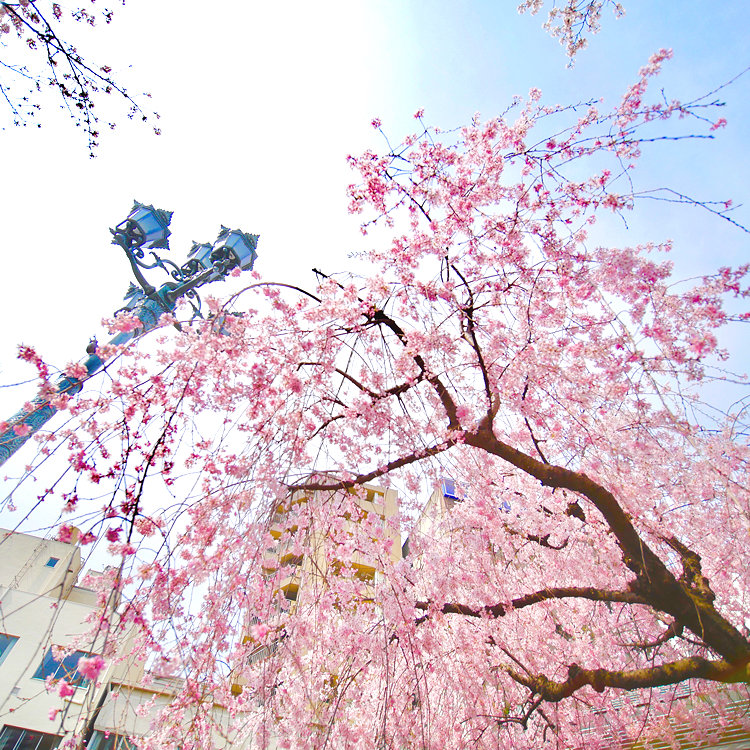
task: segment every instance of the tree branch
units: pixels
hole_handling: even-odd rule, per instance
[[[458,418],[456,405],[449,391],[442,381],[435,375],[429,374],[424,360],[420,354],[414,354],[413,358],[425,379],[432,385],[438,395],[449,420],[449,430],[460,430],[461,426]],[[375,325],[384,325],[395,334],[404,347],[408,347],[408,337],[401,327],[381,309],[374,309],[368,317],[369,322]]]
[[[408,383],[404,383],[391,387],[380,393],[372,390],[344,370],[338,368],[334,368],[335,372],[345,379],[350,382],[362,392],[368,395],[374,401],[403,393],[410,389],[416,382],[422,382],[423,377],[419,376],[415,381]],[[323,363],[311,361],[303,361],[298,364],[298,369],[304,366],[323,366]]]
[[[727,683],[746,682],[750,677],[747,668],[738,669],[735,665],[723,660],[710,661],[699,657],[691,657],[656,666],[630,670],[582,669],[576,663],[568,666],[568,678],[563,681],[553,681],[542,675],[525,675],[507,666],[504,671],[517,682],[549,702],[559,702],[585,686],[590,686],[598,692],[602,692],[607,688],[630,690],[676,684],[689,679],[703,679]]]
[[[514,610],[521,609],[550,599],[582,598],[594,601],[603,601],[640,604],[649,604],[646,600],[637,593],[629,590],[619,591],[603,590],[592,587],[552,587],[518,597],[505,604],[499,603],[478,608],[456,603],[445,603],[437,610],[444,614],[456,614],[478,618],[487,617],[502,617]],[[427,611],[435,607],[429,602],[416,602],[415,609]]]
[[[461,280],[467,291],[469,303],[460,310],[465,314],[466,322],[466,329],[470,338],[469,342],[477,357],[477,360],[482,377],[488,405],[488,419],[491,421],[494,415],[492,412],[493,402],[493,393],[490,384],[489,375],[480,346],[476,336],[474,315],[475,311],[474,297],[473,290],[463,275],[458,269],[455,264],[451,264],[451,267]]]
[[[683,634],[683,626],[677,622],[673,621],[662,634],[652,641],[643,642],[625,643],[620,645],[635,648],[642,650],[647,650],[655,648],[665,643],[673,638],[678,637]]]
[[[460,441],[460,436],[448,438],[440,444],[425,448],[393,460],[369,472],[357,475],[350,479],[333,482],[306,481],[299,484],[288,485],[289,490],[330,491],[343,490],[365,484],[400,468],[439,454],[448,450]]]

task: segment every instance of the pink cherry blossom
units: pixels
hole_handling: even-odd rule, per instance
[[[65,368],[65,374],[69,376],[80,380],[84,379],[88,376],[88,372],[86,368],[83,364],[79,363],[69,363]]]
[[[608,247],[591,237],[598,218],[639,210],[635,171],[641,144],[671,118],[694,112],[700,136],[712,131],[704,100],[679,104],[654,91],[654,78],[670,56],[662,49],[641,69],[617,106],[551,107],[536,89],[502,115],[444,132],[420,122],[402,142],[351,156],[350,209],[373,239],[358,275],[317,273],[305,290],[254,277],[224,326],[212,319],[165,335],[159,344],[123,350],[101,390],[75,399],[77,427],[59,438],[69,469],[49,493],[89,534],[105,535],[114,566],[89,582],[100,605],[91,632],[135,631],[133,656],[185,680],[148,730],[145,747],[211,747],[213,731],[236,732],[259,746],[383,748],[611,748],[616,741],[629,745],[711,742],[726,724],[749,725],[730,705],[747,679],[750,572],[745,552],[750,516],[750,433],[744,401],[722,406],[714,391],[747,382],[730,373],[727,326],[748,320],[750,265],[716,269],[700,279],[678,284],[672,262],[684,250],[659,239]],[[79,673],[99,681],[111,654],[80,659]],[[67,516],[57,538],[72,540],[72,517]],[[573,6],[559,5],[563,35]],[[223,301],[206,301],[213,315],[226,313]],[[215,706],[226,708],[226,723],[219,726]],[[116,612],[107,606],[115,593],[122,599]]]
[[[108,541],[115,542],[119,541],[120,536],[122,532],[122,528],[111,528],[107,530],[105,535]]]
[[[253,625],[250,629],[251,636],[257,641],[262,641],[270,631],[269,625],[263,624],[256,624],[258,625]]]
[[[57,537],[58,541],[66,543],[70,543],[73,538],[73,534],[74,530],[72,526],[68,524],[62,524],[58,529]]]
[[[111,323],[111,329],[114,331],[127,332],[135,330],[143,325],[136,315],[129,313],[124,313],[124,312],[117,315],[117,317]]]
[[[98,655],[91,657],[81,657],[78,662],[77,668],[77,672],[84,677],[92,681],[96,681],[98,679],[99,675],[106,665],[105,659]]]
[[[75,686],[70,684],[65,680],[63,679],[58,682],[58,692],[59,696],[64,698],[71,696],[75,694]]]

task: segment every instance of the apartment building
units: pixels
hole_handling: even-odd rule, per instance
[[[329,589],[332,578],[350,578],[355,585],[358,599],[363,603],[373,602],[378,581],[385,566],[394,564],[402,558],[398,511],[398,493],[394,490],[373,485],[364,485],[348,491],[297,491],[276,504],[269,528],[271,542],[265,552],[262,565],[265,577],[273,582],[281,603],[277,607],[277,614],[293,612],[299,608],[314,608],[322,593]],[[248,657],[248,664],[257,664],[277,652],[282,636],[278,640],[255,648]],[[252,645],[254,641],[252,633],[258,618],[250,614],[245,627],[244,643]],[[238,676],[233,688],[237,694],[244,688],[244,679]],[[380,538],[379,553],[374,552],[372,542],[375,537]],[[356,601],[347,601],[342,607],[356,606]]]
[[[311,588],[321,585],[332,575],[336,576],[348,571],[360,581],[374,585],[385,562],[396,563],[401,557],[400,529],[397,522],[398,496],[394,490],[368,484],[349,491],[328,492],[320,491],[309,492],[299,491],[277,504],[270,528],[270,533],[275,543],[266,550],[264,568],[270,576],[281,567],[287,569],[287,575],[278,583],[286,599],[293,602],[298,600],[301,581],[306,580]],[[375,529],[389,541],[391,551],[387,561],[382,555],[376,556],[359,537],[369,524],[373,524]],[[307,512],[314,507],[315,513]]]
[[[68,543],[0,529],[0,750],[50,750],[61,745],[64,739],[88,734],[88,720],[105,694],[109,680],[127,678],[130,669],[111,658],[106,659],[106,666],[95,681],[78,671],[80,658],[92,659],[106,651],[106,633],[91,632],[102,606],[95,591],[78,583],[83,564],[75,532]],[[95,750],[111,747],[101,736],[90,736],[88,747]],[[119,647],[127,648],[128,637],[121,637]],[[110,601],[107,606],[116,607],[117,601]]]
[[[88,635],[92,620],[101,606],[94,591],[81,582],[83,562],[75,533],[68,543],[0,529],[0,750],[53,750],[74,736],[90,750],[129,750],[134,746],[129,739],[148,734],[153,718],[179,694],[183,681],[177,677],[145,675],[144,664],[107,659],[107,666],[95,682],[78,672],[79,658],[91,658],[104,652],[104,637]],[[368,485],[355,491],[340,493],[298,493],[278,503],[269,530],[273,543],[265,553],[264,574],[278,577],[278,589],[290,609],[305,601],[312,607],[319,588],[327,586],[331,576],[348,576],[359,585],[363,600],[371,602],[381,569],[401,558],[400,532],[397,523],[397,492]],[[217,746],[239,747],[229,739],[228,717],[220,705],[211,706]],[[362,541],[376,535],[389,539],[391,554],[375,556]],[[267,646],[252,653],[250,662],[265,659],[271,650]],[[122,654],[130,650],[127,637],[117,646]],[[318,503],[316,514],[305,512]],[[236,691],[242,690],[242,680],[237,680]],[[245,641],[251,640],[249,622]],[[60,686],[64,680],[66,686],[60,696]]]

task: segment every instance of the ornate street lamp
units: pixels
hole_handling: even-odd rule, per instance
[[[192,320],[201,316],[201,302],[197,289],[206,284],[226,278],[234,269],[251,270],[257,257],[256,251],[258,236],[223,227],[214,243],[194,244],[188,255],[188,260],[181,266],[159,256],[154,249],[168,248],[169,226],[173,213],[135,202],[129,216],[112,231],[113,243],[123,249],[139,286],[131,283],[125,298],[127,304],[117,312],[128,310],[139,319],[140,325],[133,330],[121,333],[110,340],[109,345],[120,347],[158,326],[161,315],[175,311],[178,300],[185,299],[192,307]],[[0,434],[0,466],[56,413],[49,395],[45,394],[38,397],[7,421],[7,426]],[[55,384],[56,394],[74,395],[82,390],[83,379],[63,375]],[[89,377],[102,368],[107,360],[100,357],[96,345],[87,347],[88,357],[82,362]],[[143,273],[157,268],[166,272],[171,279],[157,288],[150,284]]]

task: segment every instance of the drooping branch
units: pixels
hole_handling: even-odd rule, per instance
[[[475,311],[475,303],[473,290],[463,274],[459,270],[454,263],[451,267],[460,279],[467,292],[468,298],[467,304],[461,308],[466,320],[466,333],[469,343],[476,355],[479,368],[481,373],[488,405],[488,414],[490,414],[493,402],[493,392],[490,383],[488,370],[484,358],[483,353],[478,341],[476,334]]]
[[[353,476],[351,478],[338,481],[316,481],[312,480],[287,486],[290,490],[327,491],[346,490],[367,483],[401,468],[440,454],[448,450],[460,441],[460,435],[450,437],[438,444],[421,449],[395,459],[369,472]]]
[[[423,381],[423,375],[418,376],[414,381],[397,385],[380,392],[374,391],[361,382],[346,371],[339,368],[334,368],[334,371],[343,378],[354,385],[357,389],[366,394],[374,401],[380,400],[392,396],[397,396],[407,391],[417,383]],[[298,368],[305,366],[314,367],[324,367],[323,363],[310,361],[304,361],[299,363]]]
[[[31,1],[22,3],[0,3],[0,19],[7,14],[19,38],[28,50],[41,52],[46,64],[46,82],[59,93],[71,117],[82,126],[88,138],[89,155],[93,156],[99,139],[98,118],[94,110],[96,101],[104,94],[116,94],[127,106],[129,119],[137,117],[145,123],[149,119],[134,98],[113,78],[110,66],[88,63],[73,44],[60,37],[55,28],[64,14],[58,3],[52,3],[52,15],[47,16],[40,10],[39,3]],[[2,64],[4,68],[30,81],[33,87],[26,96],[16,98],[15,102],[8,96],[8,87],[0,87],[16,119],[15,125],[24,124],[24,114],[34,116],[40,105],[30,103],[34,90],[39,92],[45,76],[27,65],[14,65]],[[75,19],[94,25],[94,16],[82,9],[72,14]],[[107,23],[111,22],[112,12],[104,8],[102,15]],[[158,135],[161,131],[156,126],[153,131]]]
[[[503,528],[508,535],[519,537],[525,541],[532,542],[548,549],[558,551],[564,549],[568,544],[568,536],[558,545],[553,544],[550,540],[551,534],[546,534],[542,535],[530,533],[522,533],[503,523]]]
[[[582,472],[578,472],[558,466],[545,464],[503,442],[496,437],[488,424],[484,421],[475,432],[465,434],[465,443],[486,451],[501,458],[530,476],[539,480],[543,486],[570,490],[588,499],[603,516],[621,551],[624,563],[636,575],[638,592],[657,610],[666,612],[700,638],[703,642],[737,668],[744,668],[750,661],[750,642],[718,612],[702,592],[696,592],[684,580],[678,581],[662,561],[639,535],[629,517],[612,493]]]
[[[173,428],[173,424],[185,399],[193,376],[197,367],[197,363],[185,381],[178,398],[170,412],[166,422],[158,437],[154,442],[149,454],[144,461],[142,473],[137,482],[137,488],[132,497],[127,503],[127,513],[129,517],[130,525],[127,536],[127,542],[130,543],[135,529],[135,520],[140,511],[140,502],[144,492],[148,475],[155,462],[156,456],[163,447],[169,434]]]
[[[549,462],[542,451],[541,446],[533,431],[527,416],[524,413],[523,419],[535,448],[541,459],[544,464],[549,464]],[[528,376],[521,396],[522,401],[525,401],[528,391]]]
[[[652,641],[631,643],[623,645],[641,650],[647,650],[655,648],[667,642],[673,638],[681,636],[684,629],[683,626],[675,621],[672,621],[663,633]]]
[[[646,600],[636,592],[628,590],[615,591],[598,589],[593,587],[552,587],[518,597],[505,604],[501,603],[477,607],[456,603],[446,603],[442,605],[435,605],[428,602],[416,602],[415,608],[422,611],[436,610],[444,614],[454,614],[478,618],[487,617],[497,618],[505,616],[511,611],[521,609],[545,601],[557,599],[580,598],[596,601],[615,602],[637,604],[648,604]]]
[[[564,46],[572,64],[576,54],[587,46],[589,34],[595,34],[599,31],[601,14],[604,7],[611,6],[615,17],[621,17],[624,13],[623,5],[615,0],[566,0],[559,4],[553,2],[544,26],[546,30]],[[540,0],[524,0],[517,5],[520,13],[528,11],[533,15],[539,12],[543,4]]]
[[[560,702],[585,686],[590,686],[599,693],[608,688],[631,690],[676,684],[689,679],[702,679],[725,683],[734,683],[745,682],[750,678],[747,667],[741,668],[724,660],[709,660],[698,657],[689,657],[657,666],[628,670],[583,669],[576,664],[569,665],[567,679],[563,681],[554,681],[543,675],[523,674],[507,666],[504,671],[517,682],[549,702]]]

